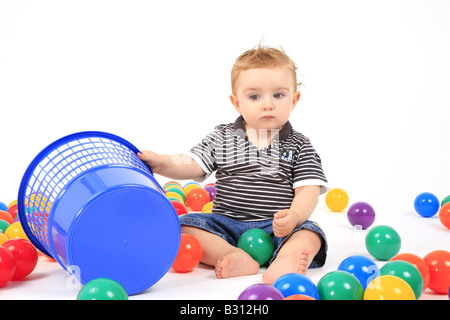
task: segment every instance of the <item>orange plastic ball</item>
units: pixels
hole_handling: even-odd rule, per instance
[[[11,224],[12,224],[14,220],[10,213],[6,212],[8,211],[0,210],[0,220],[4,220]]]
[[[204,189],[200,187],[197,187],[192,189],[187,193],[186,198],[186,203],[192,210],[197,211],[201,211],[201,210],[204,206],[206,204],[211,201],[210,200],[210,196],[208,192]]]
[[[450,229],[450,202],[449,202],[447,203],[446,203],[440,208],[439,213],[439,218],[441,222],[446,228]]]
[[[299,294],[295,294],[290,296],[289,296],[283,299],[284,300],[317,300],[307,295]]]
[[[200,262],[203,254],[202,247],[199,241],[193,236],[189,234],[181,234],[179,250],[176,257],[171,267],[178,272],[184,273],[192,271]]]
[[[440,294],[444,294],[448,293],[448,289],[450,285],[450,252],[443,250],[438,250],[430,252],[423,259],[429,268],[430,274],[430,278],[428,288]]]

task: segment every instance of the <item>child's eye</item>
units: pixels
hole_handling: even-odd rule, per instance
[[[283,97],[284,95],[281,93],[275,93],[273,96],[274,98],[279,99]]]
[[[250,98],[252,100],[256,100],[260,97],[258,95],[254,94],[255,95],[251,95]]]

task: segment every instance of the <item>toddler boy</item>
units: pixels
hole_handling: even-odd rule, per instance
[[[254,49],[247,51],[236,60],[231,73],[232,86],[231,103],[240,115],[234,123],[220,125],[187,153],[176,155],[162,155],[146,150],[138,155],[143,161],[147,161],[155,173],[173,179],[194,179],[200,182],[216,171],[216,195],[211,214],[193,213],[180,217],[181,232],[191,234],[199,240],[203,249],[202,263],[215,267],[216,278],[225,278],[259,273],[260,266],[249,254],[237,247],[238,238],[248,229],[259,228],[268,232],[273,238],[275,250],[262,277],[265,283],[271,284],[283,274],[295,272],[304,274],[309,267],[320,267],[325,263],[327,246],[324,233],[316,223],[308,220],[317,205],[320,194],[326,192],[327,181],[322,168],[320,158],[307,138],[294,130],[288,120],[291,113],[300,99],[297,82],[295,64],[283,50],[259,46]]]

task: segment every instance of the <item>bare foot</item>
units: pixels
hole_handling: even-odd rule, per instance
[[[216,277],[220,279],[254,274],[258,272],[260,267],[258,263],[250,257],[251,256],[244,252],[233,252],[224,256],[217,261],[215,268]]]
[[[313,252],[313,248],[309,247],[306,247],[299,250],[293,252],[292,254],[284,256],[278,256],[271,264],[268,268],[263,274],[262,278],[264,283],[272,285],[279,277],[285,274],[290,273],[296,273],[305,274],[308,267],[312,260],[311,256]]]

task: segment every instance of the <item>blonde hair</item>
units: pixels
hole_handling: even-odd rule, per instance
[[[233,66],[231,73],[231,83],[232,93],[236,95],[236,83],[239,76],[240,72],[248,69],[259,68],[271,68],[283,66],[287,66],[292,73],[294,89],[295,91],[301,83],[297,84],[297,75],[296,73],[297,67],[293,60],[288,56],[282,48],[278,49],[270,47],[265,47],[260,44],[255,48],[247,51],[237,58]]]

